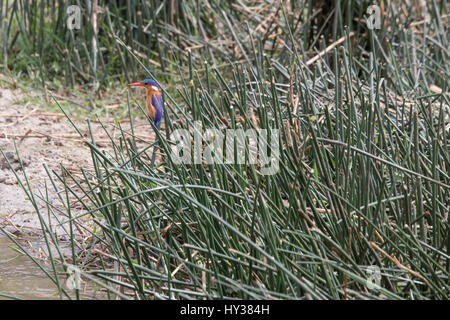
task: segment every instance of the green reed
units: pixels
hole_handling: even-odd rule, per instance
[[[104,52],[103,76],[83,71],[90,50],[80,51],[80,64],[70,62],[78,80],[83,77],[109,80],[111,71],[121,71],[125,79],[151,77],[159,81],[163,89],[166,110],[163,129],[153,131],[159,142],[142,147],[135,133],[133,115],[143,107],[127,100],[130,130],[117,125],[121,135],[113,138],[104,127],[112,147],[107,151],[97,146],[94,133],[87,139],[71,118],[69,109],[60,107],[91,151],[93,170],[81,169],[84,178],[77,177],[61,164],[61,171],[47,170],[50,183],[43,195],[16,176],[40,215],[66,216],[65,226],[71,242],[72,258],[57,257],[64,266],[75,264],[81,269],[83,279],[96,282],[108,298],[169,299],[447,299],[449,291],[449,247],[448,200],[450,191],[449,162],[448,30],[446,2],[427,4],[430,21],[421,27],[422,34],[400,28],[396,16],[405,24],[415,21],[418,14],[413,7],[407,17],[392,5],[381,30],[368,30],[356,17],[364,17],[366,2],[342,1],[338,7],[319,14],[311,0],[270,7],[278,21],[273,25],[268,21],[261,32],[253,32],[265,15],[246,13],[245,8],[214,1],[199,8],[199,2],[178,1],[174,12],[163,2],[150,2],[134,8],[111,5],[106,13],[109,52]],[[204,128],[279,129],[280,156],[279,171],[273,175],[263,175],[259,166],[249,162],[248,153],[244,154],[245,164],[177,164],[171,151],[174,130],[183,128],[195,132],[195,120]],[[61,283],[65,278],[53,264],[52,269],[44,268],[63,296],[67,291]],[[342,36],[346,38],[341,44],[310,65],[305,62]],[[89,243],[80,244],[72,237],[75,226],[89,234]],[[368,286],[375,266],[381,271],[380,287]],[[44,238],[58,247],[58,240],[41,220]],[[149,164],[155,151],[162,153],[155,166]],[[59,203],[48,201],[47,193],[58,194]],[[95,228],[87,228],[81,220],[87,215]],[[158,66],[146,60],[153,55],[159,58]],[[157,42],[154,46],[142,46],[149,38]],[[178,87],[163,83],[170,76]],[[46,213],[36,204],[40,201],[46,203]],[[432,85],[442,88],[442,94],[430,89]],[[223,44],[225,40],[233,43],[232,49]],[[111,69],[113,56],[118,67]]]

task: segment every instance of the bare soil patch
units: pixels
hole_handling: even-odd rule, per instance
[[[90,150],[65,116],[61,113],[53,113],[31,103],[22,103],[25,94],[19,89],[13,90],[6,88],[0,88],[0,147],[3,151],[6,158],[0,154],[0,224],[9,232],[18,236],[29,235],[39,235],[41,227],[38,216],[10,167],[9,162],[23,179],[24,174],[15,150],[16,144],[21,161],[33,191],[45,195],[45,183],[53,193],[48,195],[50,201],[59,201],[58,196],[51,185],[43,164],[51,171],[61,172],[60,165],[62,164],[75,176],[82,178],[80,166],[88,170],[92,169]],[[143,117],[134,122],[136,136],[142,139],[141,146],[145,146],[153,141],[154,135],[148,122]],[[93,121],[91,125],[94,133],[97,145],[106,150],[111,149],[111,143],[100,123]],[[59,218],[51,217],[50,221],[46,220],[52,227],[56,235],[60,236],[64,233],[58,221],[65,222],[67,219],[62,212]],[[106,126],[113,139],[121,134],[112,121],[106,120],[101,122]],[[86,121],[79,121],[72,119],[86,138],[90,135]],[[74,201],[73,214],[81,213],[81,206]],[[38,201],[41,210],[46,213],[46,202]],[[120,126],[125,129],[129,128],[129,123],[125,122]],[[91,222],[86,221],[86,227]],[[83,237],[80,232],[77,237]]]

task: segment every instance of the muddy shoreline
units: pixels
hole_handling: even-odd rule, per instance
[[[62,165],[76,177],[82,179],[80,167],[90,172],[92,168],[90,150],[65,116],[61,113],[50,112],[32,103],[23,101],[31,100],[30,94],[25,95],[21,90],[17,89],[0,88],[0,149],[4,152],[4,157],[0,152],[0,223],[7,231],[12,233],[39,234],[41,229],[39,218],[22,187],[18,183],[11,166],[25,183],[22,165],[25,170],[31,189],[35,195],[40,193],[47,198],[49,202],[56,203],[60,200],[48,177],[44,164],[50,172],[54,171],[60,174]],[[147,120],[142,117],[134,120],[135,132],[143,146],[153,140]],[[92,120],[91,125],[98,147],[108,151],[111,143],[100,123]],[[50,216],[50,221],[44,215],[44,219],[58,236],[66,233],[55,219]],[[103,123],[113,138],[118,137],[120,132],[112,120],[106,118]],[[72,119],[86,138],[90,135],[86,121]],[[81,213],[81,205],[75,203],[72,208],[74,214]],[[39,209],[46,210],[46,202],[38,199]],[[125,130],[130,126],[125,120],[121,125]],[[61,222],[66,221],[64,214],[57,216]],[[16,146],[20,157],[21,164],[16,153]],[[62,185],[56,179],[58,189]]]
[[[61,173],[61,164],[82,182],[81,168],[92,170],[90,150],[65,116],[61,113],[50,112],[39,106],[29,102],[33,97],[18,89],[0,88],[0,149],[4,154],[0,153],[0,293],[21,298],[56,298],[57,288],[44,274],[35,263],[25,255],[13,250],[18,247],[3,233],[7,233],[22,245],[25,250],[44,263],[49,257],[43,238],[40,218],[28,195],[17,181],[14,170],[27,189],[30,188],[35,196],[37,206],[44,220],[60,243],[68,241],[66,210],[48,176],[45,166],[52,172]],[[141,144],[151,143],[153,139],[148,130],[148,121],[144,117],[135,119],[135,133],[142,139]],[[110,142],[100,123],[93,121],[91,124],[98,146],[108,151]],[[105,119],[104,124],[113,138],[119,136],[120,132],[112,121]],[[81,204],[73,197],[71,211],[74,216],[83,213]],[[75,239],[80,243],[86,243],[88,233],[81,230],[75,230]],[[74,120],[85,138],[89,133],[86,121]],[[48,213],[46,201],[59,208],[61,212]],[[83,219],[83,225],[90,229],[94,223],[88,219]],[[55,177],[56,186],[60,193],[64,192],[62,185]],[[62,253],[70,260],[71,254],[70,249]],[[124,121],[122,126],[125,130],[130,125]],[[26,185],[24,171],[30,186]]]

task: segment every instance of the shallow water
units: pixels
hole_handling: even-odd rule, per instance
[[[57,288],[53,283],[31,259],[11,249],[9,246],[16,247],[14,243],[2,235],[0,235],[0,299],[6,299],[1,294],[23,299],[58,299]]]

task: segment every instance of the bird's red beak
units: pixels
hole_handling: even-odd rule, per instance
[[[145,85],[144,82],[136,82],[138,83],[133,83],[127,84],[130,86],[144,86]]]

